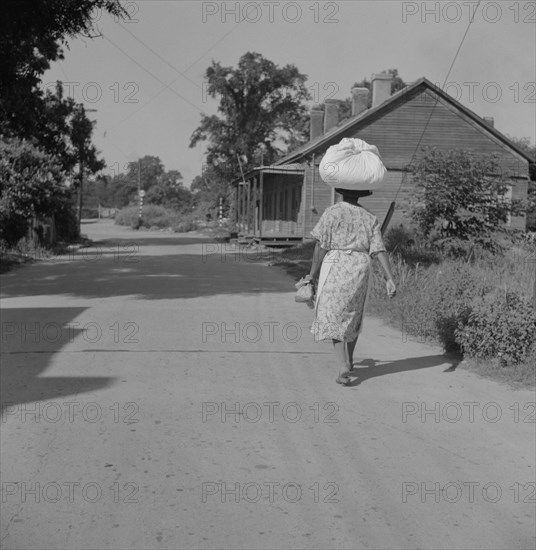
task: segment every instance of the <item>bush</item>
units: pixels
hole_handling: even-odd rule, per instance
[[[173,210],[157,205],[148,204],[143,207],[142,215],[141,226],[148,227],[155,226],[159,228],[165,228],[172,227],[180,221],[181,216]],[[138,228],[139,210],[137,206],[123,208],[116,213],[115,218],[115,224],[131,226],[133,228]]]
[[[173,227],[173,231],[179,233],[194,231],[198,229],[198,223],[192,220],[188,221],[183,221],[179,223]]]
[[[85,219],[94,219],[99,217],[99,211],[97,207],[83,207],[82,210],[82,218]]]
[[[8,245],[13,245],[22,239],[28,232],[28,220],[25,216],[10,212],[6,209],[0,207],[0,239]]]
[[[79,232],[79,226],[75,208],[67,203],[56,211],[54,218],[55,223],[57,240],[69,243],[77,241],[80,237]]]
[[[400,223],[398,226],[390,228],[385,235],[383,239],[387,250],[392,253],[406,248],[414,243],[415,233],[409,228]]]
[[[69,202],[70,192],[64,184],[65,174],[58,158],[37,148],[27,141],[14,138],[0,138],[0,239],[4,241],[9,245],[13,245],[25,235],[29,226],[28,221],[34,216],[38,217],[49,216]]]
[[[384,238],[384,243],[388,252],[395,254],[410,265],[422,264],[423,265],[430,265],[434,263],[440,263],[441,259],[440,252],[432,247],[423,236],[419,235],[417,231],[401,224],[397,227],[391,228],[386,234]]]
[[[475,303],[493,289],[482,283],[471,270],[469,266],[461,264],[455,264],[451,266],[447,266],[446,273],[438,273],[433,291],[429,297],[429,306],[434,318],[434,327],[438,337],[446,352],[452,352],[461,353],[462,349],[456,337],[456,331],[467,323]]]
[[[495,292],[474,306],[472,311],[463,325],[456,329],[456,340],[467,355],[481,359],[494,358],[498,357],[502,366],[510,366],[515,365],[525,360],[536,351],[536,313],[528,299],[514,292],[507,291],[498,296]]]

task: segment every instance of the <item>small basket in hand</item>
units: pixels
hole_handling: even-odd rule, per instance
[[[297,291],[295,297],[295,301],[299,303],[306,303],[310,309],[314,308],[314,291],[311,279],[303,277],[299,282],[295,284]]]

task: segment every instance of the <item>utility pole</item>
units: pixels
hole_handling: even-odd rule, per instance
[[[79,201],[78,208],[78,217],[79,231],[79,235],[81,235],[81,221],[82,217],[83,195],[84,169],[83,151],[79,149],[79,168],[80,172],[79,193],[78,197]]]
[[[139,159],[138,162],[138,191],[139,205],[138,224],[137,224],[140,229],[142,222],[143,200],[145,195],[145,191],[141,189],[141,159]]]
[[[82,217],[83,197],[84,170],[84,151],[83,149],[85,144],[81,144],[78,151],[79,155],[80,181],[79,183],[78,210],[79,235],[81,235],[81,221]],[[84,113],[91,112],[97,112],[97,109],[84,109]]]
[[[140,194],[141,188],[141,159],[138,159],[138,195]]]

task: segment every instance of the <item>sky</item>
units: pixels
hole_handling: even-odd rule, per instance
[[[114,174],[125,170],[127,163],[145,155],[159,156],[167,170],[180,170],[187,187],[196,175],[201,174],[206,145],[189,148],[190,137],[200,122],[201,114],[216,114],[218,101],[206,97],[204,73],[213,60],[235,68],[239,59],[247,51],[259,53],[279,66],[293,64],[308,77],[307,83],[315,103],[329,98],[346,99],[354,83],[386,69],[397,69],[404,82],[412,82],[424,76],[479,115],[494,117],[496,129],[511,136],[529,138],[533,145],[536,140],[536,5],[534,1],[418,1],[383,0],[288,1],[121,0],[131,16],[130,20],[118,21],[105,13],[95,12],[93,19],[101,36],[94,38],[78,37],[69,41],[64,60],[54,63],[43,77],[43,87],[53,87],[57,79],[63,81],[67,95],[84,104],[91,119],[96,121],[93,140],[108,165],[104,173]]]

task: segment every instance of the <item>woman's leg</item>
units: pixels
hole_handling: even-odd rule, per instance
[[[355,340],[346,342],[347,353],[348,363],[350,365],[349,368],[351,370],[353,366],[353,356],[357,341],[357,337]]]
[[[339,340],[333,339],[333,345],[337,359],[337,363],[339,368],[339,376],[348,371],[351,370],[352,366],[349,362],[347,347],[345,342]]]

